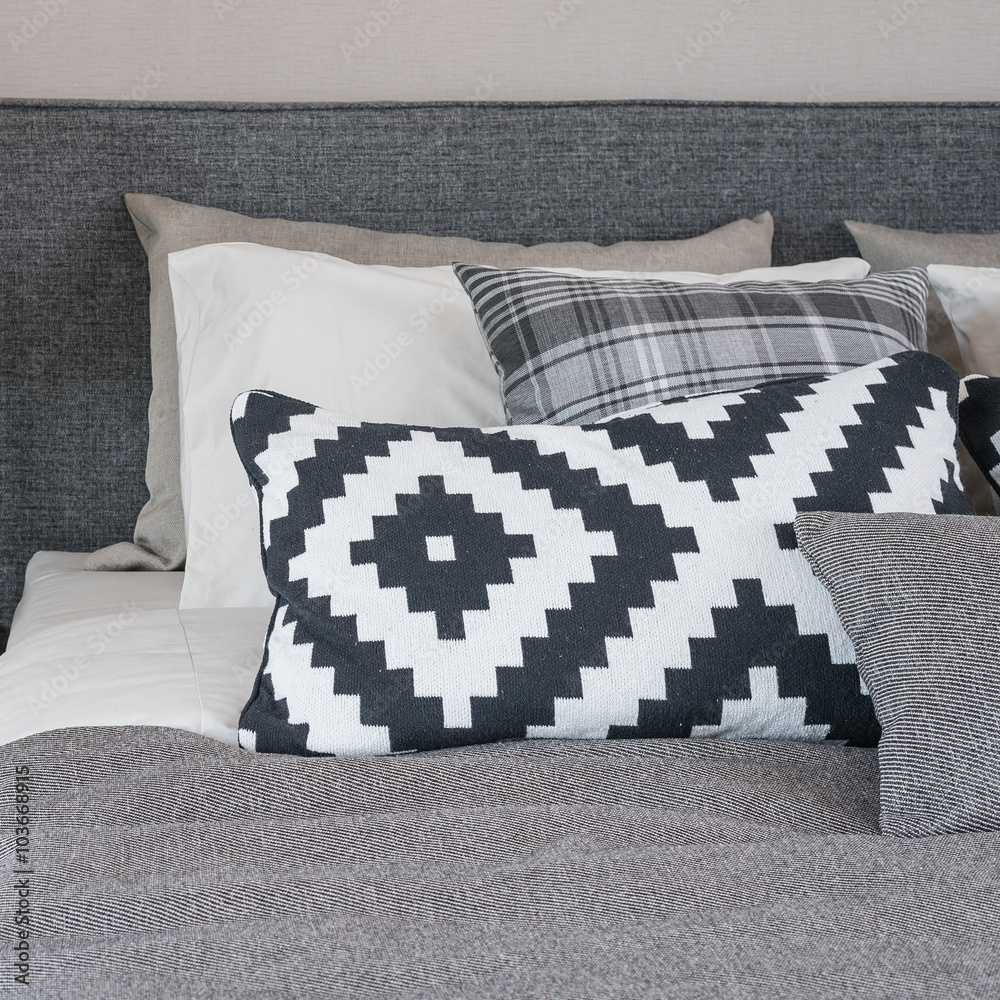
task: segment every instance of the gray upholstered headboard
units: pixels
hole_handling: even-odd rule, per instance
[[[851,217],[898,227],[971,232],[1000,231],[1000,105],[789,105],[628,102],[591,104],[180,106],[0,102],[0,477],[0,624],[6,624],[19,596],[26,559],[38,549],[86,550],[130,536],[134,517],[146,496],[143,476],[149,383],[146,262],[121,199],[125,191],[150,192],[255,215],[342,222],[371,228],[522,242],[580,239],[599,242],[688,236],[769,208],[777,220],[773,261],[783,264],[856,252],[840,220]]]

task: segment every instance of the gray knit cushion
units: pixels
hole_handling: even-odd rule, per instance
[[[505,408],[510,423],[584,424],[653,402],[704,393],[742,390],[767,381],[828,375],[926,345],[927,273],[920,268],[852,281],[794,282],[741,282],[730,285],[678,283],[660,280],[565,275],[524,268],[504,271],[458,263],[454,269],[469,294],[501,380]]]
[[[996,519],[961,515],[925,515],[909,513],[853,514],[820,512],[798,514],[794,525],[801,550],[831,594],[839,616],[856,649],[859,667],[884,731],[879,746],[882,833],[899,836],[917,836],[1000,829],[1000,605],[993,597],[1000,586],[1000,524]]]

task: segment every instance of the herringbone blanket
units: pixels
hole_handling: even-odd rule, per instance
[[[1000,833],[902,840],[877,835],[877,773],[875,751],[767,742],[684,741],[532,742],[397,757],[345,760],[256,755],[177,730],[103,728],[46,733],[0,748],[3,787],[2,986],[10,995],[79,998],[393,998],[447,1000],[482,998],[796,998],[981,998],[1000,995]]]

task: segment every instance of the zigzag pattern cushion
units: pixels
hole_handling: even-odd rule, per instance
[[[241,719],[240,742],[256,751],[354,755],[420,750],[525,737],[764,737],[874,744],[880,731],[852,651],[827,594],[796,548],[793,524],[797,512],[814,510],[968,512],[968,503],[956,476],[955,427],[958,381],[951,367],[933,355],[912,352],[831,377],[664,404],[598,425],[433,429],[362,422],[269,392],[241,394],[231,412],[234,441],[260,499],[264,569],[277,601],[257,682]]]
[[[1000,495],[1000,378],[980,375],[970,375],[963,379],[960,386],[959,421],[960,436],[970,454],[992,487],[995,495]]]
[[[926,271],[918,267],[852,281],[703,283],[681,284],[659,280],[576,276],[529,268],[503,270],[457,263],[454,269],[470,297],[500,378],[509,423],[587,424],[649,403],[711,392],[741,390],[767,381],[832,374],[912,349],[926,350],[926,307],[929,285]]]

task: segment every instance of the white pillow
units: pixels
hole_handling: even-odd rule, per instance
[[[268,389],[367,420],[435,426],[496,426],[505,423],[498,379],[469,300],[450,267],[404,268],[355,264],[322,254],[285,250],[244,243],[206,245],[168,255],[178,341],[181,442],[181,478],[187,536],[187,562],[180,608],[270,606],[273,602],[261,566],[257,505],[231,440],[228,419],[234,397],[251,388]],[[719,275],[680,272],[637,272],[631,276],[674,281],[731,283],[746,280],[847,280],[865,277],[870,266],[860,259],[848,259]],[[621,276],[623,272],[588,272],[562,268],[563,273]]]
[[[1000,376],[1000,269],[991,268],[942,265],[930,265],[927,269],[931,285],[938,296],[953,327],[962,357],[970,372],[992,376]]]

